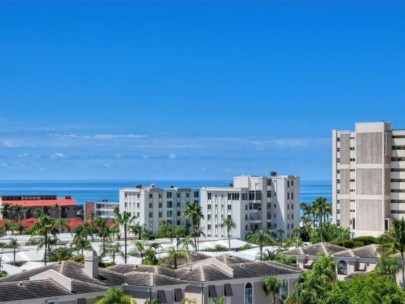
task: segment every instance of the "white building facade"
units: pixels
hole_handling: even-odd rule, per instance
[[[136,216],[134,222],[145,226],[147,230],[156,233],[159,229],[159,223],[163,221],[175,225],[180,225],[185,226],[189,224],[189,220],[183,216],[184,211],[187,205],[195,202],[199,203],[199,189],[183,188],[178,188],[174,187],[163,189],[152,185],[146,187],[138,186],[135,188],[120,189],[120,202],[119,206],[120,212],[127,211]]]
[[[333,219],[337,225],[350,229],[353,237],[368,235],[377,237],[392,226],[392,219],[399,219],[405,216],[405,130],[393,130],[390,122],[378,122],[374,123],[357,123],[354,131],[333,131],[332,164],[332,181]]]
[[[284,232],[281,236],[283,238],[292,237],[294,228],[299,228],[300,183],[300,178],[296,176],[277,176],[274,172],[271,176],[244,176],[234,177],[233,187],[206,187],[201,189],[201,204],[204,217],[202,223],[207,237],[226,237],[227,233],[226,228],[220,226],[226,217],[232,218],[236,224],[236,228],[232,230],[232,238],[246,239],[249,233],[259,230],[268,230],[274,235],[279,236],[278,232],[281,228]]]

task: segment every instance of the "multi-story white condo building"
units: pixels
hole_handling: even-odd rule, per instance
[[[145,226],[147,230],[156,233],[159,228],[159,223],[163,221],[175,225],[181,225],[185,226],[189,224],[188,219],[183,216],[184,211],[187,205],[195,202],[199,202],[199,189],[183,188],[179,188],[173,187],[165,189],[159,188],[152,185],[147,187],[139,186],[135,188],[120,189],[120,204],[119,206],[120,212],[127,211],[136,216],[134,223],[137,223]]]
[[[234,177],[233,185],[230,187],[206,187],[201,189],[201,204],[204,217],[202,223],[207,237],[226,237],[227,233],[226,228],[220,226],[226,217],[232,218],[236,224],[236,228],[232,230],[232,237],[241,239],[245,239],[248,234],[257,230],[267,229],[271,231],[274,235],[278,235],[279,228],[283,230],[282,238],[291,237],[293,233],[293,228],[299,228],[300,183],[300,178],[296,176],[277,176],[274,171],[270,176],[244,176]]]
[[[393,219],[403,218],[405,214],[405,130],[392,130],[390,122],[378,122],[376,123],[357,123],[354,131],[333,131],[332,195],[333,201],[333,217],[335,224],[349,229],[355,237],[364,235],[379,236],[386,230],[390,228]]]

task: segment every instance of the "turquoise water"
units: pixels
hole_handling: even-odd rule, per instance
[[[204,186],[228,186],[231,180],[214,180],[207,181],[201,180],[183,181],[179,180],[175,181],[164,180],[160,181],[149,181],[147,180],[139,181],[134,180],[118,181],[30,181],[0,181],[0,192],[4,195],[26,195],[30,194],[34,195],[49,194],[54,194],[60,196],[71,196],[76,199],[78,204],[82,204],[87,201],[96,201],[106,199],[113,201],[118,201],[119,189],[127,187],[133,187],[140,184],[145,185],[154,184],[159,187],[168,187],[172,186],[181,187],[200,188]],[[325,197],[331,202],[331,181],[309,181],[301,180],[301,202],[311,203],[316,198],[320,196]]]

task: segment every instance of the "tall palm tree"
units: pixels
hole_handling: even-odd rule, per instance
[[[86,222],[82,224],[77,226],[76,227],[74,231],[75,235],[79,235],[85,239],[91,238],[93,241],[94,226],[88,222]]]
[[[6,248],[14,249],[13,250],[13,265],[17,264],[16,263],[16,252],[17,250],[20,246],[17,240],[18,239],[12,238],[6,246]]]
[[[405,263],[404,259],[405,249],[405,221],[403,217],[401,220],[395,220],[393,223],[393,229],[385,232],[379,239],[380,244],[377,250],[382,256],[384,258],[400,252],[401,257],[402,279],[402,285],[405,286]]]
[[[263,247],[271,244],[274,243],[274,239],[271,236],[268,230],[259,230],[247,236],[247,238],[248,242],[256,244],[259,246],[260,254],[260,260],[263,260]]]
[[[113,287],[113,288],[108,289],[107,294],[103,297],[96,301],[95,304],[136,304],[135,300],[129,295],[125,294],[123,290],[121,288],[117,288]]]
[[[190,247],[193,247],[195,250],[195,244],[192,236],[190,235],[185,235],[185,236],[181,241],[182,247],[188,252],[190,252]]]
[[[33,235],[39,235],[43,236],[44,250],[44,262],[45,266],[47,264],[48,246],[48,240],[49,234],[55,227],[54,228],[55,222],[55,220],[49,216],[45,215],[44,215],[39,218],[39,221],[34,224],[31,229]]]
[[[232,220],[234,219],[227,217],[229,218],[224,219],[223,224],[222,222],[221,227],[226,227],[228,240],[228,249],[231,250],[231,230],[236,228],[236,223]]]
[[[111,240],[111,237],[112,233],[107,221],[108,220],[98,217],[97,217],[94,222],[96,230],[96,235],[101,238],[102,242],[102,252],[105,253],[107,252],[106,245],[107,240]]]
[[[199,247],[199,239],[201,236],[205,236],[204,229],[205,228],[198,225],[197,227],[193,228],[192,232],[193,232],[194,237],[196,241],[196,246],[195,248],[198,253]]]
[[[116,212],[115,217],[116,222],[124,228],[124,259],[125,265],[127,262],[127,248],[128,226],[133,222],[135,218],[130,212],[124,211],[122,214],[118,212]]]
[[[64,261],[72,259],[73,255],[72,249],[67,247],[60,247],[50,251],[50,260],[53,261],[57,261],[60,265],[62,261]]]
[[[277,294],[279,294],[280,290],[280,288],[284,286],[283,282],[275,278],[275,277],[270,276],[265,279],[263,286],[264,292],[265,290],[266,295],[272,294],[273,296],[273,303],[276,303],[277,298]]]
[[[138,252],[140,254],[141,260],[141,265],[143,262],[144,258],[144,254],[146,250],[146,247],[144,242],[139,240],[134,243],[135,247],[135,252]]]
[[[193,234],[195,246],[196,250],[198,250],[197,241],[197,237],[196,233],[200,225],[201,220],[204,218],[201,207],[198,203],[193,203],[186,206],[184,213],[184,217],[190,218],[192,227],[193,229]]]
[[[318,216],[319,220],[319,226],[320,230],[321,242],[323,242],[323,220],[325,212],[325,209],[327,209],[329,204],[328,203],[326,199],[327,198],[319,197],[313,202],[314,213]]]

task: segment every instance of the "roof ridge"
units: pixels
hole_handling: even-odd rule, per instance
[[[205,273],[202,266],[200,266],[200,269],[202,281],[205,281]]]
[[[65,266],[65,261],[62,261],[61,266],[59,268],[59,273],[63,275],[63,271]]]

